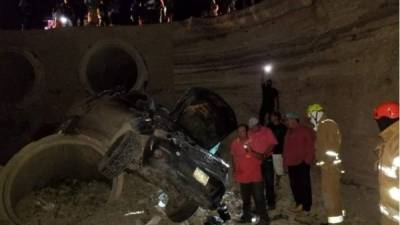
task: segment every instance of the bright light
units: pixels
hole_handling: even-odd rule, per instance
[[[400,167],[400,156],[396,156],[393,160],[392,164],[394,165],[392,166],[399,167]]]
[[[165,208],[166,206],[166,204],[161,200],[158,202],[158,206],[162,208]]]
[[[328,217],[328,222],[329,224],[333,224],[342,223],[344,219],[342,215],[338,216]]]
[[[268,64],[264,66],[264,72],[268,74],[272,72],[273,69],[273,65],[272,64]]]
[[[68,19],[64,16],[60,16],[60,22],[65,25],[68,21]]]
[[[251,219],[251,223],[256,224],[260,221],[260,217],[256,215],[253,215]]]
[[[342,162],[340,159],[337,159],[333,161],[333,164],[336,165]]]
[[[389,191],[389,196],[390,194],[391,198],[397,201],[400,201],[400,189],[395,187],[392,187]]]
[[[378,168],[380,170],[387,176],[391,178],[397,178],[396,169],[395,167],[389,167],[381,165],[379,165]]]
[[[325,154],[332,157],[337,157],[338,155],[338,153],[332,150],[328,150],[328,152],[327,150]]]
[[[137,211],[129,212],[123,215],[126,216],[135,215],[144,214],[144,210],[140,210],[142,211]]]
[[[325,164],[325,162],[324,161],[320,161],[316,163],[317,166],[321,166]]]
[[[382,214],[389,216],[389,213],[386,207],[382,205],[380,205],[380,210]]]

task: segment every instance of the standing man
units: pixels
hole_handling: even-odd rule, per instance
[[[250,129],[249,134],[250,139],[252,143],[252,147],[257,151],[263,153],[264,155],[260,169],[262,173],[264,179],[265,189],[265,195],[268,205],[268,209],[272,210],[275,209],[275,201],[274,180],[274,176],[273,161],[272,157],[273,149],[277,144],[276,138],[275,137],[270,129],[264,126],[261,126],[257,118],[254,117],[249,120],[248,124]]]
[[[298,114],[294,112],[291,112],[286,114],[288,130],[285,137],[283,153],[283,161],[284,167],[288,169],[290,183],[291,189],[297,206],[292,210],[296,212],[306,211],[310,211],[312,203],[311,183],[310,174],[310,166],[314,159],[314,154],[315,150],[314,145],[314,135],[311,129],[300,124]]]
[[[231,144],[231,152],[233,159],[233,171],[235,180],[240,184],[241,197],[243,202],[242,209],[243,207],[243,214],[239,222],[242,223],[247,223],[251,222],[252,215],[251,214],[251,198],[253,198],[256,208],[256,213],[260,218],[259,225],[269,225],[269,218],[266,209],[264,191],[264,184],[262,178],[261,168],[261,163],[264,156],[264,152],[258,150],[258,146],[256,142],[249,137],[247,125],[239,125],[237,130],[238,136]]]
[[[321,168],[321,190],[325,208],[327,215],[327,220],[328,224],[342,224],[344,219],[344,210],[342,205],[342,201],[340,189],[340,180],[342,171],[341,166],[340,152],[341,144],[341,134],[337,124],[334,120],[327,118],[323,108],[320,104],[313,104],[308,106],[307,111],[307,115],[316,132],[316,141],[315,145],[316,149],[316,165]]]
[[[272,131],[276,138],[278,143],[274,148],[272,157],[273,161],[273,165],[274,171],[276,175],[276,185],[279,186],[280,177],[283,176],[284,172],[283,167],[283,160],[282,156],[284,143],[284,139],[286,134],[287,128],[282,122],[281,113],[277,112],[273,112],[271,115],[271,120],[268,126]]]
[[[265,77],[263,75],[261,87],[262,89],[262,103],[259,114],[259,120],[261,125],[265,124],[265,118],[267,114],[268,116],[268,120],[270,120],[270,116],[273,111],[279,111],[279,94],[278,90],[273,87],[272,86],[272,81],[273,80],[269,79],[265,81]]]
[[[382,214],[381,219],[381,225],[396,225],[400,223],[399,212],[400,193],[399,186],[399,169],[400,165],[399,146],[399,103],[393,101],[385,102],[376,107],[374,111],[374,118],[377,122],[380,130],[381,131],[379,135],[384,142],[378,146],[379,156],[378,162],[379,174],[380,198],[380,210]]]
[[[30,0],[21,0],[18,2],[18,6],[22,17],[21,25],[21,29],[22,31],[30,29],[32,16],[33,14],[33,7]]]
[[[68,24],[68,26],[75,26],[76,24],[76,18],[73,5],[72,4],[70,1],[71,0],[64,0],[60,7],[63,15],[64,16],[72,22],[72,24]],[[65,26],[64,24],[63,26]]]

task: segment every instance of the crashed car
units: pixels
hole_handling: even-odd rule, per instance
[[[200,207],[213,210],[218,209],[221,205],[221,200],[227,184],[229,165],[217,156],[220,142],[235,129],[237,124],[235,115],[232,109],[221,97],[207,89],[201,88],[192,88],[179,99],[174,109],[170,112],[165,108],[156,104],[150,99],[143,96],[139,98],[137,93],[118,97],[116,100],[127,105],[132,114],[132,119],[125,123],[115,135],[107,152],[99,165],[99,171],[108,178],[114,178],[125,171],[137,174],[149,182],[159,187],[167,193],[169,199],[165,209],[167,215],[174,222],[181,222],[187,219]]]

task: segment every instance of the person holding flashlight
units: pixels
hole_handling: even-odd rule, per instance
[[[258,134],[250,133],[248,131],[249,129],[247,125],[243,124],[238,126],[237,132],[238,136],[231,144],[231,152],[233,160],[233,172],[235,181],[239,183],[241,196],[243,202],[242,209],[243,213],[238,223],[248,223],[252,221],[251,206],[251,198],[253,198],[256,208],[256,214],[261,218],[258,224],[265,225],[270,224],[267,212],[264,191],[264,183],[261,168],[261,164],[268,150],[272,151],[272,147],[276,144],[276,140],[271,131],[265,127],[259,127]],[[252,118],[250,125],[257,125],[259,121],[255,118]],[[257,123],[253,124],[256,119]],[[264,137],[261,139],[258,137]]]
[[[259,120],[261,125],[265,125],[265,117],[268,116],[268,122],[270,121],[272,112],[277,111],[279,111],[279,91],[275,88],[272,85],[272,81],[271,79],[267,79],[263,75],[261,87],[262,91],[262,102],[261,107],[259,113]],[[270,69],[269,70],[266,66],[265,71],[266,74],[271,72],[272,68]]]

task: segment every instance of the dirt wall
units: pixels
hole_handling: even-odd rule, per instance
[[[265,1],[254,7],[236,14],[205,21],[196,19],[180,24],[174,40],[175,62],[175,91],[179,92],[189,86],[204,86],[214,90],[225,98],[233,107],[240,121],[245,121],[252,115],[258,115],[261,99],[260,78],[264,64],[273,63],[274,69],[270,77],[280,92],[281,108],[283,112],[296,111],[304,117],[307,104],[320,103],[326,108],[328,115],[337,121],[343,133],[343,158],[347,173],[346,177],[354,182],[374,187],[376,183],[376,173],[373,168],[376,158],[373,151],[378,141],[377,135],[378,129],[371,115],[374,107],[383,100],[398,100],[398,48],[398,1],[370,1],[364,0],[348,1],[344,0],[330,1],[325,0],[305,1],[289,0],[285,1]]]

